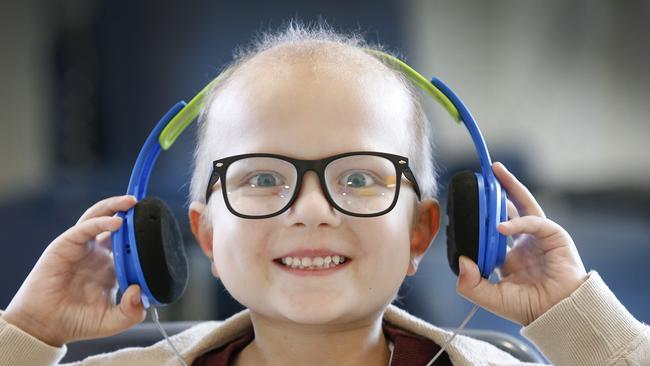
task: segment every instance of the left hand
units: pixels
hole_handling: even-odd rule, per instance
[[[586,280],[587,273],[571,237],[560,225],[548,219],[535,199],[526,187],[499,162],[493,164],[493,171],[508,195],[508,221],[498,225],[497,229],[501,234],[512,237],[514,245],[508,252],[503,266],[497,270],[501,281],[493,284],[481,276],[477,265],[467,257],[461,257],[459,265],[461,269],[457,284],[457,290],[463,297],[495,314],[525,326],[529,324],[557,303],[567,297]]]

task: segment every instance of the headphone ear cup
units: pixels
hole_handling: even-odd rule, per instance
[[[175,302],[184,293],[188,280],[188,263],[182,236],[179,226],[169,207],[160,199],[153,197],[148,197],[139,201],[134,208],[134,232],[140,265],[148,288],[155,299],[160,303],[167,304]]]
[[[447,254],[449,264],[453,272],[457,275],[459,274],[458,260],[461,255],[471,258],[474,262],[478,263],[479,227],[479,191],[477,178],[474,172],[468,171],[463,171],[453,176],[449,185],[447,206],[448,224],[446,228],[447,240]]]

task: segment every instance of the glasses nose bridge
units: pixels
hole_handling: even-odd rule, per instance
[[[301,189],[303,182],[305,176],[308,171],[312,171],[316,174],[318,182],[324,194],[327,195],[326,191],[327,187],[323,186],[323,182],[324,170],[327,163],[323,160],[297,160],[294,164],[296,167],[298,175],[298,186],[296,187],[297,195]]]

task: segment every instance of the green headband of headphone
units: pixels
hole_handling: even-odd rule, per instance
[[[175,141],[192,121],[196,118],[204,106],[207,92],[223,79],[225,73],[222,73],[205,86],[197,95],[193,97],[187,105],[177,113],[159,135],[159,142],[162,149],[167,150],[172,146]],[[400,72],[423,90],[446,109],[457,122],[460,122],[460,116],[458,110],[450,100],[435,86],[423,76],[398,58],[380,51],[368,49],[363,50],[379,58],[387,61],[397,66]]]

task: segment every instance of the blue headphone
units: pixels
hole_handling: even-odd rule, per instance
[[[188,264],[180,228],[171,211],[161,199],[146,196],[150,175],[160,152],[169,149],[177,138],[197,116],[204,105],[207,92],[223,79],[224,72],[207,85],[188,104],[182,101],[173,106],[160,120],[149,135],[137,158],[128,185],[127,194],[136,196],[138,202],[131,210],[117,213],[124,221],[120,229],[112,234],[112,246],[115,270],[120,292],[124,293],[129,285],[138,284],[141,288],[142,302],[145,307],[171,304],[181,297],[188,283]],[[395,66],[406,76],[442,105],[458,123],[462,122],[469,131],[479,157],[481,173],[466,171],[457,174],[451,179],[448,189],[447,214],[450,219],[446,229],[448,262],[453,272],[458,276],[458,258],[463,255],[470,257],[478,266],[482,276],[486,278],[498,267],[504,263],[506,252],[506,237],[500,234],[496,229],[498,223],[507,221],[506,193],[492,172],[492,164],[486,144],[472,115],[455,93],[436,77],[429,81],[402,61],[383,52],[366,49],[367,52]]]

